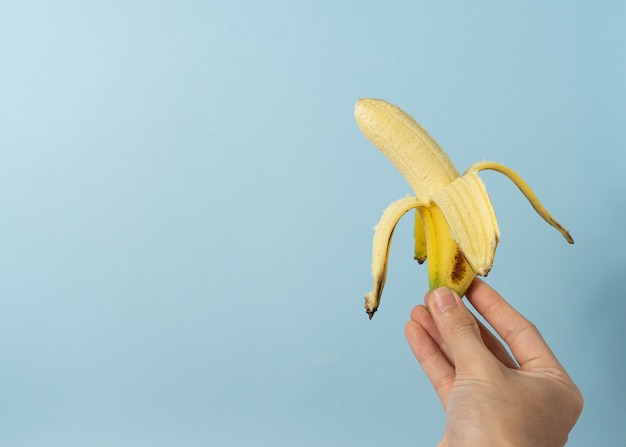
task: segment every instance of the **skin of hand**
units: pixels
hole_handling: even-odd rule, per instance
[[[582,410],[584,397],[554,355],[535,326],[509,305],[495,290],[477,277],[466,294],[473,308],[484,317],[509,347],[514,359],[496,337],[475,318],[456,293],[446,288],[440,288],[426,294],[425,305],[416,306],[411,313],[411,321],[405,326],[405,334],[411,348],[439,397],[446,415],[445,433],[439,447],[476,446],[514,446],[551,447],[564,445]]]

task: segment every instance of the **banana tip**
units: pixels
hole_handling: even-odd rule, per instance
[[[378,309],[379,299],[376,299],[376,294],[375,296],[374,292],[370,292],[365,295],[365,308],[366,312],[369,316],[370,321],[377,310]]]

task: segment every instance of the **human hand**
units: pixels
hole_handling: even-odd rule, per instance
[[[513,308],[494,290],[477,277],[466,294],[470,303],[490,324],[510,348],[515,360],[493,334],[477,321],[456,293],[444,287],[426,294],[425,303],[430,311],[423,305],[416,306],[411,313],[411,321],[405,326],[405,334],[411,348],[441,400],[446,416],[444,436],[438,447],[473,446],[521,446],[544,447],[563,446],[583,407],[583,396],[534,326]]]

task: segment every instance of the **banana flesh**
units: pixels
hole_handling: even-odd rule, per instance
[[[435,192],[445,187],[453,180],[458,177],[459,173],[447,155],[436,142],[412,117],[396,106],[381,100],[369,99],[362,99],[357,102],[355,109],[355,117],[359,128],[370,141],[388,158],[407,180],[417,197],[423,200],[428,198]]]
[[[360,99],[355,106],[355,116],[358,126],[365,135],[398,169],[410,185],[415,195],[399,199],[387,208],[375,228],[372,261],[373,290],[365,295],[365,309],[371,320],[378,308],[386,279],[389,251],[394,230],[401,217],[409,211],[415,209],[415,259],[421,264],[427,260],[430,290],[446,285],[463,296],[476,275],[486,276],[491,270],[500,235],[496,215],[485,186],[478,174],[481,170],[494,170],[508,177],[526,197],[539,215],[562,234],[569,243],[573,243],[573,239],[567,230],[551,216],[528,185],[516,172],[501,164],[487,161],[475,163],[461,176],[447,155],[430,135],[413,118],[398,107],[379,99]]]

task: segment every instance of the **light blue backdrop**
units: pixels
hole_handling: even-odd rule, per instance
[[[487,158],[510,165],[528,180],[550,211],[571,230],[577,244],[570,246],[538,217],[513,185],[494,172],[483,175],[498,213],[502,239],[489,281],[538,326],[586,396],[586,406],[569,446],[625,445],[624,269],[626,70],[626,7],[619,1],[491,2],[389,2],[0,1],[0,444],[4,446],[323,446],[436,445],[445,423],[438,400],[404,340],[403,326],[428,287],[425,271],[412,261],[411,219],[401,221],[392,248],[388,285],[378,314],[369,322],[363,308],[363,293],[370,290],[371,229],[388,203],[410,192],[403,178],[359,132],[352,116],[357,97],[380,97],[400,105],[427,127],[462,171],[472,162]]]

